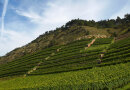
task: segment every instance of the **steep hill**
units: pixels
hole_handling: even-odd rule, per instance
[[[35,53],[31,55],[27,55],[23,57],[7,63],[0,66],[0,77],[17,76],[25,75],[23,76],[32,75],[37,75],[54,73],[65,72],[79,70],[85,69],[89,69],[94,67],[111,65],[121,63],[129,62],[129,57],[130,49],[129,44],[130,46],[130,38],[124,39],[126,40],[121,40],[117,42],[114,43],[114,38],[92,38],[88,39],[84,39],[78,40],[68,44],[64,45],[54,46]]]
[[[60,28],[54,31],[51,31],[40,36],[36,39],[30,43],[22,47],[16,49],[10,52],[3,57],[1,57],[0,62],[1,64],[4,63],[8,62],[21,57],[25,55],[31,54],[40,50],[44,50],[42,49],[47,48],[52,46],[63,45],[69,43],[73,41],[82,39],[83,38],[90,38],[94,36],[95,37],[109,37],[112,35],[106,31],[108,30],[107,28],[105,29],[98,29],[94,27],[84,26],[73,26],[71,27],[70,27],[64,30]],[[112,29],[110,28],[109,30],[112,32],[116,31],[116,29]]]
[[[64,45],[55,46],[45,49],[34,54],[25,56],[19,59],[17,59],[11,62],[9,62],[0,66],[0,78],[5,78],[5,76],[7,80],[2,80],[1,79],[0,85],[0,89],[47,89],[45,90],[54,89],[71,90],[72,88],[79,89],[115,89],[126,85],[129,83],[130,69],[130,56],[130,38],[128,38],[115,42],[114,38],[91,38],[89,39],[85,39],[77,40],[68,44]],[[13,79],[8,80],[11,76],[15,78]]]
[[[78,19],[70,21],[65,25],[61,27],[56,29],[57,30],[47,32],[37,38],[28,44],[22,47],[16,49],[10,52],[4,56],[0,58],[0,89],[4,89],[6,90],[10,89],[25,90],[30,90],[34,89],[35,90],[39,89],[44,90],[73,90],[71,89],[77,90],[81,89],[82,90],[114,90],[119,88],[124,89],[130,89],[130,49],[130,15],[126,14],[125,18],[121,19],[119,17],[115,20],[104,20],[96,22],[92,20],[93,21],[80,20]]]
[[[1,57],[0,58],[0,64],[3,64],[19,58],[26,55],[32,54],[40,50],[44,50],[42,49],[47,48],[52,46],[63,45],[69,43],[73,41],[78,40],[85,38],[90,38],[94,36],[95,37],[117,37],[117,39],[121,38],[120,39],[125,37],[126,36],[128,37],[129,35],[130,34],[126,35],[125,34],[129,33],[130,29],[130,15],[128,14],[127,13],[123,19],[122,19],[118,17],[116,20],[110,19],[112,20],[103,20],[96,22],[93,20],[88,21],[86,20],[82,20],[78,19],[72,20],[68,22],[64,25],[62,27],[58,28],[57,29],[52,31],[46,32],[42,35],[41,35],[37,38],[28,44],[22,47],[16,49],[6,54],[5,56]]]

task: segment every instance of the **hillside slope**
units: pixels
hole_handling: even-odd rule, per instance
[[[130,89],[130,31],[130,16],[128,13],[124,18],[120,19],[120,18],[108,20],[103,20],[96,22],[93,20],[88,21],[84,20],[75,19],[68,22],[63,26],[53,31],[46,32],[28,44],[22,47],[16,49],[10,52],[4,56],[0,58],[0,89],[9,90],[7,89],[26,90],[66,90],[103,90]]]
[[[130,68],[130,38],[128,38],[121,40],[115,42],[114,38],[99,38],[95,37],[97,38],[93,38],[77,40],[68,44],[64,45],[50,47],[31,55],[25,56],[19,59],[17,59],[11,62],[9,62],[0,66],[0,89],[32,89],[47,89],[45,90],[54,89],[70,90],[75,89],[98,89],[96,90],[103,89],[116,89],[122,87],[123,87],[128,84],[129,84]],[[6,79],[8,80],[4,80],[4,78]],[[14,77],[13,79],[11,78]]]
[[[126,40],[121,40],[117,42],[113,43],[114,39],[112,38],[92,38],[88,39],[83,39],[75,41],[71,43],[65,45],[55,46],[51,47],[35,53],[31,55],[28,55],[23,57],[7,63],[0,66],[0,77],[16,76],[20,76],[34,75],[48,74],[55,73],[72,71],[86,69],[90,69],[94,67],[121,63],[128,62],[129,62],[129,58],[130,46],[129,48],[130,42],[130,38],[124,39]]]
[[[85,38],[90,38],[94,36],[95,37],[109,37],[112,35],[106,31],[108,30],[106,29],[98,29],[94,27],[84,26],[74,26],[70,27],[64,30],[61,28],[58,29],[54,31],[51,31],[40,36],[36,39],[30,43],[22,47],[16,49],[8,53],[4,56],[0,58],[0,62],[1,64],[14,60],[23,56],[31,54],[40,50],[44,50],[42,49],[50,47],[52,46],[63,45],[73,41],[78,40]],[[115,29],[111,29],[110,27],[111,32],[113,32],[117,30]]]
[[[32,54],[40,50],[42,50],[49,47],[53,46],[62,45],[72,42],[76,40],[79,40],[85,38],[90,38],[94,36],[95,37],[103,37],[101,38],[108,37],[118,37],[117,40],[120,38],[121,39],[125,37],[128,37],[130,32],[130,14],[126,14],[122,19],[118,17],[114,21],[114,19],[103,20],[95,22],[96,21],[92,20],[86,21],[88,20],[75,19],[68,22],[66,24],[59,28],[56,28],[56,30],[50,31],[48,33],[48,31],[41,35],[37,38],[28,44],[22,47],[16,49],[6,54],[5,56],[1,57],[0,58],[0,64],[3,64],[14,60],[26,55]]]

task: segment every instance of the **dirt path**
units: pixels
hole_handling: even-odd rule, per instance
[[[25,77],[29,74],[35,71],[35,69],[36,71],[38,67],[42,62],[43,61],[40,62],[34,67],[25,74],[24,73],[24,77]]]
[[[96,38],[94,39],[89,43],[87,47],[85,47],[85,50],[88,48],[95,42]]]

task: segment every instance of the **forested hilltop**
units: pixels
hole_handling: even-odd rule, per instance
[[[64,25],[58,28],[55,29],[57,30],[52,30],[48,31],[41,35],[37,38],[28,44],[22,47],[16,49],[6,54],[5,56],[1,57],[0,58],[0,62],[1,64],[6,63],[13,60],[17,59],[23,56],[32,54],[36,52],[53,46],[64,45],[68,43],[71,43],[72,41],[79,40],[83,38],[100,37],[116,37],[116,40],[119,40],[130,36],[130,14],[126,14],[124,17],[124,18],[117,17],[117,19],[104,20],[98,21],[91,20],[87,21],[88,20],[75,19],[68,22]]]
[[[93,20],[88,20],[90,21],[85,20],[75,19],[68,22],[67,22],[65,26],[62,27],[70,27],[74,25],[79,26],[87,26],[99,28],[123,28],[121,29],[128,27],[130,23],[130,14],[126,14],[124,17],[124,18],[117,17],[117,19],[112,19],[97,21],[97,22]]]

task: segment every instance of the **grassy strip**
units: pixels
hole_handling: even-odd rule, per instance
[[[126,84],[130,81],[130,63],[124,63],[126,64],[121,64],[108,66],[104,67],[98,67],[91,69],[79,71],[71,72],[62,73],[58,74],[53,74],[37,76],[31,76],[24,78],[21,77],[12,79],[10,80],[1,81],[0,84],[0,89],[35,89],[33,90],[40,89],[48,90],[53,89],[71,90],[84,89],[91,89],[95,90],[102,89],[114,89],[118,87],[122,86]]]

